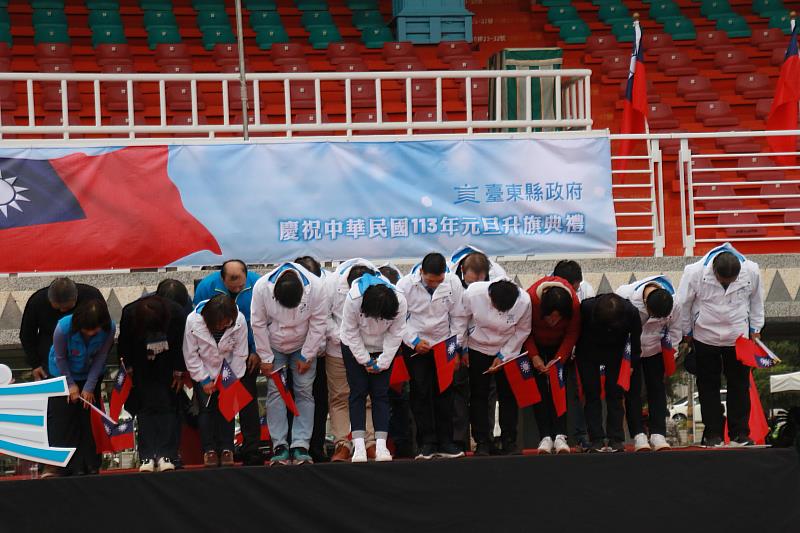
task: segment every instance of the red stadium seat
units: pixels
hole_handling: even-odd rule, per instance
[[[679,122],[674,116],[670,105],[664,102],[660,103],[648,104],[648,123],[650,128],[654,130],[666,130],[678,128]]]
[[[742,73],[755,71],[755,67],[749,60],[747,53],[740,48],[735,48],[728,50],[721,50],[716,52],[714,62],[715,66],[724,73]]]
[[[800,235],[800,211],[794,211],[785,213],[784,218],[784,222],[789,230],[794,232],[795,234]]]
[[[355,80],[351,82],[351,101],[352,107],[364,108],[365,107],[375,107],[376,103],[376,94],[374,81],[370,80]]]
[[[168,109],[174,112],[191,111],[192,107],[191,90],[189,83],[177,83],[166,87],[165,91],[166,103]],[[198,88],[197,95],[197,107],[199,111],[205,109],[205,104]]]
[[[287,63],[296,62],[300,60],[305,61],[305,55],[303,50],[303,46],[297,43],[282,43],[271,45],[270,54],[272,61],[275,65],[280,65]]]
[[[360,58],[353,58],[351,59],[344,60],[336,64],[336,72],[368,72],[369,68],[365,62]]]
[[[620,53],[619,44],[614,36],[615,35],[590,35],[586,41],[585,49],[587,53],[596,58],[602,58],[611,55],[615,55]]]
[[[767,235],[767,228],[763,227],[756,227],[760,222],[758,216],[753,213],[724,213],[719,215],[718,220],[719,225],[724,226],[723,230],[728,236],[735,237],[761,237]],[[732,227],[734,226],[743,226],[741,227]]]
[[[693,174],[693,182],[717,182],[721,180],[720,175],[715,172],[698,172]],[[694,158],[692,161],[692,171],[712,169],[715,167],[710,160],[706,158]]]
[[[786,198],[764,198],[771,209],[800,208],[800,187],[796,184],[766,184],[761,186],[760,193],[761,197],[772,196],[791,196]]]
[[[34,56],[37,62],[40,63],[52,61],[61,63],[65,62],[72,63],[72,55],[70,43],[38,43],[35,47]]]
[[[414,59],[412,60],[402,61],[398,61],[393,63],[394,71],[420,71],[427,70],[425,66],[420,59]]]
[[[734,186],[721,184],[719,185],[701,186],[696,188],[694,194],[695,201],[706,211],[719,211],[741,209],[743,205],[742,201],[735,198],[724,198],[727,197],[736,197]],[[694,178],[697,181],[707,181],[707,177],[704,174]],[[703,200],[698,198],[711,198],[713,197],[719,197],[720,199]]]
[[[446,62],[450,60],[450,58],[468,58],[473,56],[472,48],[470,44],[464,41],[445,41],[439,43],[437,47],[437,55],[442,61]]]
[[[377,114],[373,111],[360,111],[353,114],[352,122],[357,123],[373,123],[377,122]],[[389,122],[389,115],[385,111],[382,115],[382,122]]]
[[[416,79],[411,82],[411,100],[414,105],[431,106],[436,104],[436,94],[435,81],[430,79],[420,80]],[[401,97],[402,101],[406,102],[406,92],[404,89],[401,93]]]
[[[752,40],[752,44],[756,46],[761,50],[767,51],[771,51],[775,49],[780,49],[785,51],[787,45],[786,38],[781,30],[777,28],[770,28],[753,31]]]
[[[702,122],[706,127],[731,127],[736,126],[740,123],[737,118],[726,101],[717,100],[715,101],[701,102],[697,104],[695,117],[698,122]]]
[[[113,62],[132,61],[132,57],[129,46],[128,44],[99,44],[95,49],[95,53],[98,65],[102,66],[106,63]]]
[[[160,43],[156,45],[155,52],[155,62],[161,66],[164,64],[177,64],[182,63],[187,64],[191,64],[191,56],[185,43]]]
[[[642,39],[644,49],[647,53],[651,53],[657,55],[667,52],[671,52],[677,50],[671,35],[667,33],[646,32]]]
[[[769,77],[764,74],[758,73],[743,73],[738,76],[736,80],[735,89],[736,93],[747,99],[754,99],[769,98],[773,96],[774,90],[772,89]]]
[[[306,59],[298,59],[289,59],[282,61],[279,65],[279,71],[287,73],[303,73],[312,72],[311,68],[305,60]]]
[[[312,124],[316,123],[317,116],[315,112],[311,111],[310,112],[300,112],[296,114],[292,117],[292,124]],[[323,112],[321,115],[320,120],[323,123],[330,123],[329,117],[327,113]]]
[[[302,109],[315,108],[315,87],[313,81],[292,81],[290,84],[290,93],[291,105],[293,109]]]
[[[473,105],[477,102],[485,103],[487,101],[489,94],[489,80],[485,78],[471,79],[471,96]],[[465,88],[466,84],[462,82],[459,82],[459,99],[466,102],[466,93]]]
[[[784,171],[780,169],[770,170],[746,170],[749,168],[755,168],[776,167],[775,163],[769,156],[746,156],[738,159],[737,166],[744,175],[747,181],[779,181],[784,179]]]
[[[18,104],[15,90],[14,89],[14,82],[10,81],[0,82],[0,107],[3,113],[16,110]]]
[[[772,52],[770,63],[773,66],[778,66],[782,65],[785,59],[785,52],[786,52],[785,48],[774,48]]]
[[[410,61],[418,59],[413,43],[409,42],[385,42],[383,46],[382,53],[384,60],[389,63],[393,63]]]
[[[630,69],[630,62],[631,58],[630,54],[623,54],[619,53],[614,55],[609,55],[604,58],[601,65],[601,71],[606,78],[613,79],[627,79]]]
[[[37,121],[37,125],[48,126],[59,126],[63,125],[63,115],[59,112],[57,113],[49,113],[45,115],[41,122]],[[76,113],[68,113],[68,119],[69,125],[81,125],[80,116]],[[42,135],[46,138],[62,138],[63,134],[60,133],[56,134],[52,134]],[[72,133],[68,135],[71,138],[82,138],[83,134],[76,134]]]
[[[668,76],[689,76],[697,74],[697,69],[694,65],[690,57],[686,52],[680,51],[663,53],[659,58],[658,63],[658,69]]]
[[[647,89],[648,103],[657,103],[661,101],[660,95],[655,89],[652,80],[647,79]],[[619,94],[620,98],[624,98],[627,88],[628,80],[626,79],[621,81]]]
[[[180,112],[178,113],[174,113],[168,117],[167,121],[168,125],[181,126],[193,126],[193,122],[191,113]],[[175,133],[174,137],[208,137],[208,133]],[[207,125],[208,123],[206,116],[202,113],[198,113],[197,121],[197,125]]]
[[[458,58],[451,61],[449,66],[451,70],[482,70],[480,62],[478,60],[470,58],[471,59],[458,59]]]
[[[732,47],[726,32],[713,30],[711,31],[707,31],[697,32],[696,46],[706,53],[714,53],[720,50],[730,49]]]
[[[706,76],[699,75],[693,76],[683,76],[678,79],[677,84],[677,94],[682,97],[687,101],[692,102],[718,100],[720,95],[713,90],[711,82]]]
[[[350,62],[363,61],[359,52],[358,47],[355,43],[345,42],[333,42],[328,44],[327,55],[330,64],[337,65],[344,62]]]
[[[8,58],[10,59],[12,55],[11,53],[11,49],[9,45],[6,41],[0,41],[0,58]]]
[[[239,65],[238,45],[234,43],[215,43],[212,53],[212,56],[215,63],[220,66],[231,64]]]
[[[761,120],[766,120],[770,113],[773,100],[772,98],[761,98],[756,103],[756,109],[755,113],[757,118]]]
[[[42,84],[42,106],[47,111],[62,111],[62,92],[60,84],[56,82],[46,84]],[[67,107],[69,111],[78,111],[82,108],[77,87],[73,84],[67,84]]]

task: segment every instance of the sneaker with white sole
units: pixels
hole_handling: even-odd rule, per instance
[[[139,468],[139,472],[147,473],[151,473],[155,471],[155,461],[152,459],[145,459],[141,464]]]
[[[557,435],[554,442],[554,449],[556,454],[571,453],[571,449],[567,441],[566,435]]]
[[[540,443],[538,447],[538,454],[548,454],[552,453],[553,449],[553,440],[548,436],[541,439]]]
[[[392,461],[393,457],[388,449],[384,447],[376,446],[375,457],[375,462],[385,462]]]
[[[640,433],[634,436],[634,452],[645,451],[650,451],[651,449],[647,436],[643,433]]]
[[[161,457],[157,463],[158,472],[162,472],[175,470],[175,466],[170,459],[165,457]]]
[[[650,443],[654,451],[658,451],[671,448],[671,447],[663,435],[659,434],[652,434],[650,437]]]
[[[367,457],[366,448],[362,448],[360,449],[356,448],[352,454],[351,463],[367,463]]]

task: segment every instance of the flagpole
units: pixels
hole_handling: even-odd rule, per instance
[[[78,398],[85,404],[95,411],[106,420],[112,424],[117,425],[118,423],[113,420],[105,413],[93,404],[85,399],[81,396]]]
[[[498,365],[492,368],[486,370],[486,371],[482,373],[485,374],[491,373],[490,371],[498,369],[513,361],[514,361],[524,356],[528,356],[528,351],[526,351],[512,358],[504,360]]]

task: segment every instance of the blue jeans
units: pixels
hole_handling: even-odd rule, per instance
[[[366,437],[366,400],[368,393],[371,400],[372,416],[376,439],[386,439],[388,434],[390,415],[390,407],[388,393],[391,368],[378,374],[368,373],[363,365],[356,361],[350,349],[342,343],[342,351],[350,393],[349,394],[349,409],[352,439]]]
[[[293,418],[291,432],[291,448],[299,447],[308,449],[313,429],[315,405],[313,395],[313,387],[316,371],[316,359],[312,360],[310,369],[303,374],[299,373],[296,366],[301,354],[299,350],[290,354],[285,354],[275,351],[273,366],[275,370],[285,365],[287,373],[291,372],[292,382],[292,393],[300,415]],[[267,421],[274,448],[285,446],[289,443],[289,427],[287,417],[287,408],[276,387],[274,382],[271,378],[268,382],[266,405],[266,413]]]

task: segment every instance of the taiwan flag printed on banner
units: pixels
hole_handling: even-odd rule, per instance
[[[628,391],[630,388],[632,370],[631,355],[631,347],[630,338],[628,338],[624,350],[619,372],[617,383],[624,391]]]
[[[457,351],[458,347],[457,340],[457,336],[454,335],[441,342],[435,344],[432,348],[437,374],[439,389],[440,393],[445,391],[452,383],[457,361]]]
[[[533,405],[541,401],[541,395],[536,382],[533,367],[531,362],[527,355],[523,355],[508,363],[503,365],[504,372],[517,402],[519,408],[521,408]]]
[[[115,379],[113,388],[111,393],[109,411],[109,415],[112,419],[117,420],[122,409],[130,393],[132,385],[132,380],[124,365],[120,365],[118,373]]]
[[[79,152],[53,159],[0,158],[0,237],[6,250],[13,251],[0,256],[0,272],[57,271],[160,267],[199,251],[207,250],[220,255],[221,250],[214,236],[184,207],[179,190],[168,175],[168,146],[128,147],[96,155]]]
[[[553,404],[556,412],[556,416],[560,417],[565,413],[567,408],[566,385],[564,371],[564,365],[560,360],[556,360],[556,363],[551,366],[549,370],[549,380]]]
[[[664,376],[667,377],[671,376],[676,371],[676,350],[673,346],[668,332],[668,328],[665,327],[661,339],[661,347],[664,366]]]
[[[253,399],[251,395],[244,386],[238,379],[226,360],[223,359],[222,367],[216,381],[216,387],[219,392],[218,403],[219,410],[225,418],[229,421],[233,420],[237,413]]]

